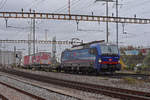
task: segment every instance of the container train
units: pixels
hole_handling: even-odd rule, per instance
[[[61,54],[61,63],[55,69],[58,71],[71,72],[75,72],[92,73],[109,72],[113,72],[121,70],[120,57],[119,49],[118,49],[117,45],[105,43],[101,41],[93,41],[95,42],[85,43],[80,45],[76,45],[69,49],[64,50]],[[24,59],[24,65],[26,65],[24,66],[36,64],[34,65],[39,66],[46,65],[50,70],[52,66],[52,62],[51,55],[48,53],[43,53],[45,52],[36,54],[36,59],[34,63],[33,60],[33,55],[31,56],[25,56]]]
[[[33,68],[31,67],[42,68],[46,68],[50,67],[51,63],[51,53],[49,52],[38,52],[40,53],[36,53],[34,56],[33,54],[31,55],[24,56],[24,67],[28,68],[27,67]]]

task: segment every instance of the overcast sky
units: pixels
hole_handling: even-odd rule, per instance
[[[79,29],[86,30],[84,31],[77,31],[76,26],[76,22],[74,21],[68,21],[46,20],[36,20],[36,31],[37,39],[44,39],[45,37],[45,30],[48,30],[48,39],[51,40],[55,35],[58,40],[69,40],[73,37],[77,37],[86,42],[89,41],[99,40],[106,39],[105,23],[91,22],[79,22]],[[0,0],[0,11],[21,11],[22,7],[25,11],[29,11],[30,8],[39,12],[60,13],[68,13],[68,8],[67,10],[68,4],[68,0]],[[122,24],[119,24],[119,40],[120,44],[142,46],[140,45],[146,46],[150,45],[150,38],[149,40],[150,34],[150,25],[125,24],[125,32],[128,34],[123,34],[122,29]],[[5,19],[0,18],[0,39],[27,39],[28,35],[30,32],[30,19],[8,19],[8,25],[12,27],[13,28],[6,28],[5,25]],[[150,12],[149,14],[150,9],[149,4],[150,6],[150,1],[148,0],[119,0],[119,16],[133,17],[136,14],[137,17],[144,18],[149,18],[150,16]],[[93,11],[94,15],[105,15],[105,3],[103,2],[96,2],[95,4],[95,0],[71,0],[71,13],[74,14],[86,14],[91,15]],[[109,41],[116,43],[116,36],[115,23],[109,23],[109,33],[110,31]],[[109,15],[112,15],[112,13],[115,13],[115,3],[109,3]],[[13,45],[7,44],[7,46],[11,47]]]

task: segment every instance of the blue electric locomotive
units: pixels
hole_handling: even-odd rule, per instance
[[[120,62],[120,56],[118,48],[116,45],[104,43],[104,42],[102,43],[98,41],[99,42],[95,41],[97,42],[93,42],[76,46],[75,46],[70,49],[66,49],[63,53],[62,51],[61,60],[61,69],[67,72],[71,71],[76,72],[110,72],[115,72],[117,70],[118,72],[121,68]]]

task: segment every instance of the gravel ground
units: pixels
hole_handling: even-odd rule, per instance
[[[35,99],[34,99],[26,95],[22,94],[15,90],[9,88],[5,86],[0,84],[0,94],[4,95],[6,97],[10,100],[37,100]],[[2,100],[1,98],[0,100]]]
[[[37,87],[27,84],[23,83],[24,82],[17,81],[13,79],[8,78],[4,76],[0,76],[0,81],[10,85],[14,87],[18,88],[33,94],[41,97],[46,99],[47,100],[77,100],[77,99],[69,97],[62,95],[52,92],[50,92],[45,89]],[[17,93],[17,91],[13,90],[12,91],[5,89],[6,87],[1,85],[1,87],[0,85],[2,91],[0,92],[5,92],[5,95],[8,94],[7,97],[12,96],[17,96],[21,97],[19,96],[22,95]],[[30,99],[26,98],[28,99],[19,99],[22,100],[32,100]],[[20,96],[22,97],[26,97],[27,96]],[[13,99],[11,100],[15,100],[17,99]],[[16,93],[18,94],[14,94],[15,93]],[[18,98],[17,100],[19,100]]]
[[[136,90],[148,92],[150,92],[150,83],[141,81],[142,82],[139,82],[135,84],[129,84],[125,82],[123,81],[125,80],[120,79],[104,78],[105,77],[95,76],[89,76],[75,75],[71,74],[59,73],[50,72],[36,71],[28,70],[20,69],[16,69],[19,70],[32,73],[43,75],[57,78],[62,79],[75,81],[89,83],[103,85],[115,87],[127,89]]]
[[[61,91],[61,90],[66,93],[73,94],[80,98],[84,100],[119,100],[121,99],[112,98],[107,96],[94,94],[90,93],[77,90],[73,89],[69,89],[64,87],[57,86],[45,83],[34,81],[32,80],[19,77],[18,78],[17,76],[17,80],[13,80],[16,78],[13,79],[12,77],[11,79],[5,76],[0,76],[0,81],[7,82],[5,83],[10,84],[16,87],[18,87],[25,90],[29,92],[40,96],[48,100],[77,100],[73,98],[64,97],[64,96],[53,93],[47,93],[49,92],[44,89],[38,87],[34,87],[28,84],[23,83],[25,82],[32,83],[37,85],[46,87],[55,88],[57,90]],[[24,81],[22,82],[20,82],[18,79],[22,80]],[[27,99],[25,100],[29,100],[31,99]],[[21,98],[20,100],[22,100]]]

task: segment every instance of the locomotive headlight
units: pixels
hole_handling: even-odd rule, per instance
[[[101,63],[102,61],[100,58],[98,62]]]

